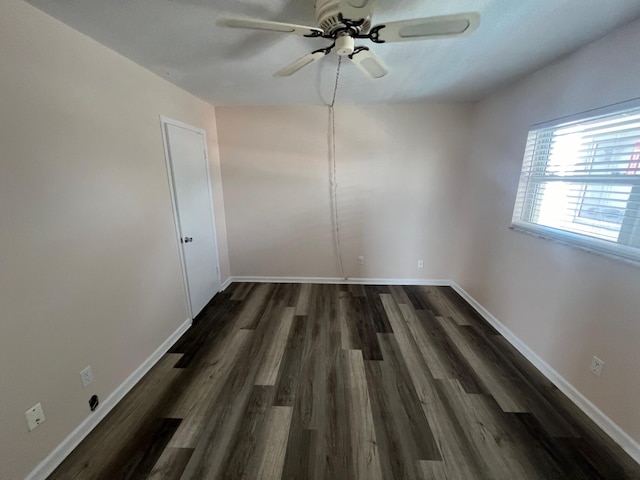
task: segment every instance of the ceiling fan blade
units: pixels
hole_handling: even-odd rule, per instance
[[[309,36],[314,37],[321,36],[324,34],[323,30],[313,27],[299,25],[246,18],[241,18],[225,17],[218,20],[218,23],[226,27],[249,29],[273,32],[282,33],[290,33],[302,36]]]
[[[374,1],[372,0],[344,0],[340,2],[340,11],[345,18],[352,20],[359,20],[365,18],[370,18],[372,13]],[[327,4],[332,6],[336,3],[331,1],[326,1]]]
[[[363,49],[358,51],[357,51],[349,57],[359,69],[372,79],[377,79],[389,74],[389,69],[383,61],[374,53],[367,49]]]
[[[397,42],[430,39],[465,36],[470,34],[478,28],[480,21],[480,15],[475,12],[468,12],[459,14],[424,18],[393,22],[376,26],[370,30],[373,32],[377,31],[377,42]]]
[[[317,51],[306,55],[302,57],[275,73],[274,76],[283,77],[292,75],[301,69],[310,64],[324,57],[326,53],[321,51]]]

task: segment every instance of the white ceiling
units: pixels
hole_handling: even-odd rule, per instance
[[[215,23],[221,15],[238,15],[315,26],[313,0],[86,0],[27,0],[33,5],[199,97],[215,105],[264,105],[321,104],[329,102],[335,80],[337,57],[333,54],[287,78],[274,78],[272,74],[298,57],[331,43],[323,39],[298,37],[282,34],[225,28]],[[482,17],[480,28],[471,37],[392,44],[373,44],[364,40],[391,67],[391,73],[383,79],[369,80],[349,62],[343,64],[337,102],[352,104],[477,100],[502,85],[526,74],[640,16],[640,0],[378,0],[372,23],[479,10]]]

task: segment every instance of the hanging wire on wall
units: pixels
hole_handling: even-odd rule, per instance
[[[342,58],[343,57],[339,56],[333,93],[332,100],[329,106],[329,129],[328,133],[329,139],[330,180],[330,189],[334,228],[334,239],[338,257],[340,272],[344,279],[349,280],[344,271],[342,255],[338,203],[337,189],[336,154],[335,123],[335,105],[341,68]]]

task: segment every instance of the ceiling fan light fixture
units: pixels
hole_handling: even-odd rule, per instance
[[[344,35],[336,38],[336,51],[339,56],[348,56],[354,53],[355,45],[355,40],[348,35]]]

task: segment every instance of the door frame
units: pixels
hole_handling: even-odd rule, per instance
[[[160,114],[160,120],[162,137],[165,156],[165,162],[175,228],[176,238],[176,245],[178,249],[184,289],[186,307],[189,319],[193,322],[188,278],[184,253],[184,244],[180,241],[183,236],[181,231],[179,213],[177,205],[172,163],[167,135],[167,126],[173,126],[186,129],[202,135],[204,146],[204,152],[208,191],[209,193],[209,207],[211,215],[211,219],[214,247],[217,262],[216,269],[216,274],[218,281],[218,285],[221,285],[220,261],[215,220],[215,212],[213,198],[213,190],[211,182],[211,174],[210,170],[206,131],[204,130],[170,118]]]

